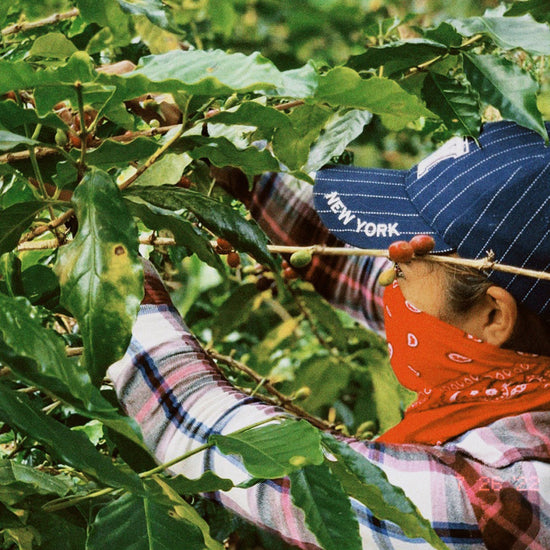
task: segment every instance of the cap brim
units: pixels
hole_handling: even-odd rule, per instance
[[[359,248],[386,248],[393,242],[399,240],[409,240],[417,234],[427,234],[433,237],[436,244],[434,252],[448,252],[452,249],[433,228],[429,226],[411,202],[405,188],[405,181],[409,171],[361,168],[349,166],[339,166],[318,171],[315,178],[314,193],[315,208],[324,224],[335,236],[346,243]]]

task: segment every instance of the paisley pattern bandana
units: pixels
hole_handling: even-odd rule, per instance
[[[376,440],[387,443],[413,443],[439,445],[473,428],[488,424],[501,418],[536,410],[550,410],[550,357],[533,355],[500,348],[484,342],[461,330],[419,310],[406,301],[396,281],[386,288],[384,296],[386,333],[392,367],[401,384],[417,393],[417,399],[408,407],[401,422]]]

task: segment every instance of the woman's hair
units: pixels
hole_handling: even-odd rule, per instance
[[[483,272],[474,268],[453,264],[439,264],[443,268],[447,281],[447,289],[446,293],[448,313],[452,316],[460,316],[465,314],[481,300],[492,283]],[[511,336],[501,347],[508,349],[550,356],[550,326],[541,319],[534,313],[521,304],[517,303],[518,314],[515,327]]]

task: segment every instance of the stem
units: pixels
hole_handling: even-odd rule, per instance
[[[153,153],[145,163],[136,170],[136,172],[119,185],[120,190],[126,189],[130,185],[137,180],[139,176],[143,174],[152,164],[158,160],[160,156],[174,144],[181,136],[185,130],[184,124],[181,124],[179,129],[175,135],[167,141],[163,146]]]
[[[76,82],[75,87],[77,98],[78,108],[80,120],[80,130],[78,135],[80,139],[81,143],[80,142],[81,150],[79,164],[79,173],[81,177],[85,171],[85,163],[87,148],[87,137],[89,133],[85,123],[85,112],[83,98],[83,92],[82,90],[83,86],[81,82]]]
[[[31,22],[13,24],[1,30],[1,35],[4,36],[14,34],[37,28],[54,24],[58,22],[78,16],[80,12],[79,12],[78,8],[74,8],[66,12],[54,14],[43,19]]]
[[[490,256],[479,259],[470,259],[448,256],[429,254],[424,256],[413,258],[412,261],[428,261],[438,263],[447,263],[465,266],[480,270],[493,270],[550,281],[550,273],[503,264],[494,261]],[[266,245],[270,253],[279,253],[290,254],[294,252],[305,250],[313,254],[326,255],[388,257],[388,249],[363,249],[348,247],[327,247],[323,245],[315,245],[302,247],[296,246]],[[18,244],[18,250],[38,250],[58,248],[61,244],[53,239],[48,241],[26,242],[26,237]],[[173,238],[165,238],[152,235],[148,237],[139,239],[140,244],[145,244],[155,246],[173,246],[177,244]],[[63,223],[75,212],[71,210],[66,212],[63,216],[43,226],[36,228],[33,232],[34,237]]]
[[[113,493],[126,491],[119,488],[112,487],[109,487],[80,496],[71,496],[53,500],[42,507],[44,511],[52,512],[67,508],[88,500],[93,499]],[[158,466],[152,469],[139,474],[140,479],[145,479],[162,472],[178,463],[183,461],[209,448],[214,446],[214,443],[207,442],[197,448]],[[245,427],[230,433],[228,436],[234,436],[276,420],[289,417],[280,415],[273,417],[269,417]]]
[[[263,377],[246,365],[229,356],[223,355],[212,349],[207,349],[206,351],[210,357],[227,365],[232,368],[245,374],[253,380],[264,387],[269,393],[277,399],[276,404],[291,413],[303,418],[316,427],[323,430],[335,431],[335,426],[326,422],[321,419],[311,415],[303,409],[292,402],[292,399],[280,392]],[[264,400],[264,395],[259,398]]]

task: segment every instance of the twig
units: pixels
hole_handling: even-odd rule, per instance
[[[66,12],[54,14],[43,19],[31,22],[16,23],[2,29],[1,34],[5,36],[37,28],[54,24],[61,21],[77,17],[80,13],[78,8],[74,8]]]
[[[429,254],[424,256],[413,258],[413,260],[419,260],[437,263],[446,263],[470,267],[482,271],[493,270],[550,281],[550,273],[498,263],[493,258],[491,254],[481,259],[469,259],[444,255]],[[290,254],[298,251],[305,250],[317,255],[326,255],[388,257],[388,249],[364,249],[349,247],[327,247],[323,245],[315,245],[302,247],[296,246],[267,245],[268,250],[272,253]],[[20,242],[17,248],[19,251],[28,250],[38,250],[58,248],[61,244],[55,239],[34,242]],[[154,246],[171,246],[178,245],[174,238],[158,237],[153,235],[139,239],[139,243]],[[35,233],[42,228],[39,235],[55,225],[51,223],[35,229]],[[55,224],[56,228],[60,223]]]
[[[229,356],[220,353],[210,348],[205,350],[211,358],[221,362],[236,370],[242,372],[259,384],[277,400],[272,403],[282,407],[286,410],[306,420],[316,427],[323,430],[327,430],[338,433],[334,424],[328,423],[321,419],[311,415],[303,409],[292,402],[292,399],[280,392],[262,376],[246,365]],[[259,399],[263,399],[262,395]]]

